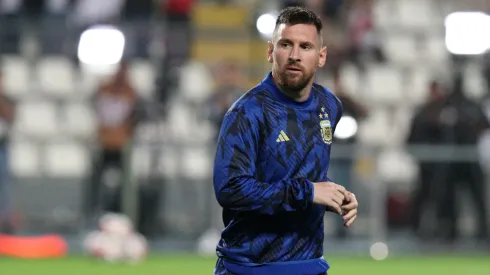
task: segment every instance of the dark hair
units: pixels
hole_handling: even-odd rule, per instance
[[[306,8],[298,6],[294,6],[292,7],[288,7],[282,10],[276,21],[276,28],[282,24],[291,25],[302,24],[313,25],[317,28],[317,33],[320,34],[323,28],[322,22],[319,17],[312,11]]]

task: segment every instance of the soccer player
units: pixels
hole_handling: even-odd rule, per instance
[[[327,53],[326,47],[322,45],[322,24],[318,16],[305,8],[291,7],[282,11],[277,20],[272,40],[268,45],[268,60],[272,65],[272,71],[265,79],[239,99],[225,115],[220,132],[214,168],[214,187],[217,200],[223,208],[223,219],[225,227],[217,247],[218,258],[214,275],[234,274],[242,275],[310,275],[325,274],[330,266],[323,257],[324,226],[323,221],[325,210],[342,215],[347,228],[353,223],[357,214],[357,201],[354,195],[327,178],[332,138],[336,126],[342,115],[342,103],[327,89],[314,83],[316,68],[324,66]]]

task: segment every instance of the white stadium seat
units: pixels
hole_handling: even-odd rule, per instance
[[[359,128],[359,139],[363,144],[374,145],[385,145],[389,141],[390,137],[389,117],[387,111],[380,108],[376,108],[375,110],[371,111],[369,117],[364,121],[360,123]]]
[[[52,103],[40,101],[36,102],[32,101],[23,102],[17,106],[17,117],[15,122],[14,129],[21,134],[32,136],[39,138],[47,138],[59,136],[57,117],[58,118],[55,107]]]
[[[6,94],[7,94],[15,98],[19,98],[31,93],[30,88],[30,69],[26,59],[19,57],[14,57],[6,56],[1,58],[2,62],[2,66],[1,71],[3,75],[3,83]]]
[[[361,82],[359,74],[359,71],[354,65],[346,64],[341,67],[341,75],[340,73],[341,81],[342,85],[347,93],[354,95],[358,94],[359,91],[361,87]],[[326,86],[328,87],[332,87],[333,89],[333,86]]]
[[[403,89],[401,75],[395,68],[382,66],[372,66],[368,68],[367,77],[367,94],[370,96],[366,99],[375,103],[396,103],[400,102],[403,98],[404,91]]]
[[[426,38],[426,44],[424,56],[428,64],[434,66],[439,66],[443,63],[448,61],[449,54],[446,48],[444,36],[436,35],[431,35]]]
[[[419,61],[418,48],[415,40],[413,36],[407,35],[400,35],[390,35],[386,36],[383,40],[383,47],[386,49],[389,60],[397,63],[404,64],[415,64]]]
[[[380,28],[382,29],[386,29],[391,28],[395,21],[396,21],[397,15],[395,8],[395,1],[391,0],[378,0],[374,2],[373,13],[373,17],[375,21],[375,25]]]
[[[172,178],[176,177],[179,167],[178,168],[179,163],[174,160],[178,159],[179,155],[175,150],[171,149],[164,149],[166,150],[162,150],[158,159],[158,169],[161,174],[167,177]]]
[[[11,158],[10,165],[11,170],[14,177],[26,177],[39,176],[40,172],[41,172],[39,147],[34,143],[23,141],[12,140],[11,148],[10,153]]]
[[[464,91],[466,92],[467,96],[473,99],[477,100],[483,97],[486,92],[486,84],[484,80],[482,75],[482,71],[479,67],[474,64],[471,64],[466,67],[464,72],[465,82],[465,87]]]
[[[48,57],[40,60],[37,66],[37,75],[39,83],[40,89],[44,92],[52,95],[64,97],[73,95],[76,91],[75,85],[75,80],[74,69],[73,65],[68,58],[62,57]]]
[[[414,159],[411,155],[401,150],[395,149],[390,149],[380,154],[377,164],[378,170],[378,174],[382,181],[390,183],[403,182],[413,182],[417,176],[418,170],[417,164]]]
[[[132,170],[131,168],[132,175],[130,176],[146,176],[150,174],[152,166],[150,155],[150,152],[151,148],[147,146],[143,146],[135,145],[131,153],[131,164]]]
[[[60,143],[47,145],[45,149],[45,154],[44,165],[48,176],[55,177],[78,177],[83,176],[87,173],[89,165],[89,159],[88,150],[83,145],[71,142],[62,142]]]
[[[150,62],[142,61],[136,61],[131,63],[129,70],[130,78],[138,94],[143,97],[147,98],[151,97],[154,92],[155,86],[155,70]]]
[[[204,179],[210,176],[212,169],[212,161],[210,158],[210,151],[206,148],[189,148],[184,151],[182,155],[182,171],[185,171],[184,175],[186,178],[198,180],[200,179]]]
[[[406,0],[402,1],[395,1],[398,5],[399,17],[400,23],[403,27],[416,30],[425,29],[429,28],[433,26],[433,15],[434,11],[429,1],[425,0]]]
[[[184,98],[188,100],[197,102],[201,102],[209,97],[212,91],[213,80],[208,68],[207,68],[202,64],[198,62],[190,62],[181,68],[180,75],[180,89]]]
[[[92,136],[95,132],[96,122],[95,116],[88,102],[73,102],[67,104],[62,108],[64,121],[63,126],[63,130],[70,135],[87,138]]]
[[[429,88],[429,84],[431,80],[431,76],[428,70],[421,68],[413,70],[410,79],[408,87],[407,94],[411,102],[418,104],[425,102],[428,96]]]

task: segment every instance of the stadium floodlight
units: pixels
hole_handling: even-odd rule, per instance
[[[358,124],[356,120],[353,117],[349,116],[344,116],[339,121],[335,131],[334,136],[339,139],[348,139],[352,137],[357,133],[358,129]]]
[[[484,13],[480,12],[455,12],[448,15],[445,19],[445,42],[447,50],[451,53],[457,55],[479,55],[484,53],[490,49],[490,36],[488,32],[490,29],[490,17]]]
[[[78,48],[78,57],[82,64],[96,70],[104,70],[108,68],[113,67],[119,63],[123,56],[125,45],[125,36],[118,28],[108,25],[98,25],[89,28],[83,32],[80,38]]]
[[[272,13],[266,13],[261,15],[260,15],[257,20],[256,25],[258,31],[263,38],[270,39],[272,36],[274,30],[277,17],[278,16]]]

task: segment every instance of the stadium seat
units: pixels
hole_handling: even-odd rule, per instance
[[[185,150],[182,155],[182,171],[186,171],[183,176],[189,179],[197,180],[202,179],[208,178],[211,174],[212,168],[212,161],[210,158],[210,153],[208,149],[200,147],[201,148],[189,148]]]
[[[74,69],[73,65],[70,60],[64,57],[48,57],[41,59],[37,65],[37,75],[39,83],[39,86],[43,92],[52,95],[62,97],[66,97],[74,94],[76,91],[74,84],[75,82]]]
[[[390,145],[401,146],[405,145],[408,137],[411,125],[411,121],[414,114],[414,108],[407,104],[396,109],[393,115],[392,132],[391,140],[390,141]]]
[[[482,70],[475,64],[471,64],[466,67],[464,72],[465,80],[465,88],[464,90],[467,96],[473,99],[477,100],[481,98],[485,95],[486,91],[486,85],[484,80],[482,76]]]
[[[212,90],[213,80],[211,75],[207,67],[202,64],[198,62],[190,62],[181,68],[180,77],[180,83],[179,85],[182,92],[183,97],[187,100],[194,102],[201,102],[210,96]]]
[[[158,164],[158,169],[161,174],[166,177],[170,178],[174,178],[176,177],[179,170],[179,163],[175,160],[179,158],[179,155],[175,149],[171,148],[165,147],[162,151],[158,159],[159,163]]]
[[[393,183],[404,182],[406,183],[413,182],[417,176],[418,172],[417,164],[414,159],[411,155],[401,150],[395,149],[389,149],[380,154],[378,159],[377,166],[378,174],[382,182]]]
[[[402,80],[399,72],[395,68],[382,66],[373,65],[368,69],[367,80],[367,100],[371,101],[374,103],[379,103],[383,104],[390,103],[398,103],[403,99],[404,91],[402,84]]]
[[[416,43],[414,37],[407,34],[405,35],[395,34],[397,35],[390,35],[386,36],[383,40],[383,46],[387,53],[389,60],[393,62],[405,65],[408,64],[416,64],[419,59],[418,51]]]
[[[24,58],[20,57],[12,56],[5,56],[1,58],[1,71],[3,75],[3,83],[6,94],[10,95],[14,98],[20,98],[25,96],[35,91],[30,91],[30,75],[31,71],[27,62]]]
[[[429,84],[431,80],[431,76],[427,69],[420,68],[412,70],[407,91],[408,91],[408,97],[411,102],[418,104],[425,102],[427,98],[429,90]]]
[[[405,0],[401,1],[395,1],[398,5],[399,16],[398,19],[401,26],[408,29],[415,30],[422,30],[427,29],[433,26],[433,20],[432,22],[433,14],[433,8],[430,3],[430,1],[424,0]]]
[[[359,128],[359,139],[361,143],[374,146],[379,145],[385,145],[389,142],[391,132],[389,130],[389,119],[387,111],[378,107],[377,109],[371,111],[369,117],[364,121],[360,123]]]
[[[168,117],[168,121],[170,121],[169,128],[170,131],[175,140],[180,141],[191,141],[196,138],[195,131],[196,117],[192,109],[181,103],[175,102],[172,106],[169,112]]]
[[[150,62],[146,61],[135,61],[131,63],[130,70],[130,78],[133,84],[139,95],[145,98],[149,98],[153,95],[155,88],[155,70]]]
[[[44,164],[47,175],[51,177],[61,177],[65,178],[78,177],[84,176],[88,170],[89,160],[88,150],[83,145],[72,142],[59,142],[61,143],[50,144],[46,146]]]
[[[355,66],[350,64],[347,64],[341,67],[341,74],[340,76],[342,85],[347,93],[352,95],[356,95],[361,87],[361,81],[358,70]],[[329,86],[327,87],[333,88],[333,86]]]
[[[17,118],[14,125],[14,130],[21,134],[31,136],[38,138],[48,138],[57,137],[60,133],[58,130],[58,116],[55,107],[52,103],[45,101],[29,101],[20,103],[17,107]]]
[[[150,156],[151,148],[147,146],[141,145],[137,145],[133,147],[131,159],[131,166],[132,176],[148,176],[151,172],[150,170],[152,166]]]
[[[87,138],[92,137],[95,132],[96,120],[93,112],[88,102],[70,102],[62,107],[62,113],[61,117],[64,119],[62,124],[64,133],[78,137]]]
[[[431,35],[426,38],[426,45],[425,49],[426,49],[424,56],[429,64],[432,66],[439,66],[448,60],[449,54],[446,48],[445,44],[445,40],[443,36],[437,35]]]
[[[379,0],[374,2],[373,13],[373,18],[375,22],[376,27],[383,29],[388,29],[392,27],[392,26],[395,22],[396,18],[395,1],[391,0]]]
[[[13,176],[16,178],[34,177],[39,176],[41,172],[39,148],[37,144],[26,141],[13,140],[11,146],[11,152],[10,150],[11,157],[10,166]]]

